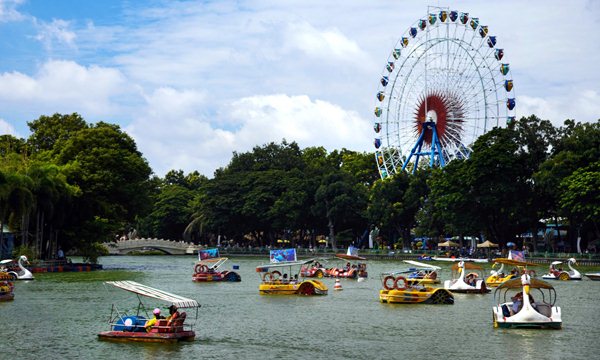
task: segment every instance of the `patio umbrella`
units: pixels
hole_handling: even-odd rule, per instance
[[[461,246],[459,244],[448,240],[449,241],[447,241],[440,243],[437,244],[439,248],[440,247],[457,247]]]
[[[486,241],[480,244],[477,244],[477,248],[490,248],[494,247],[497,248],[498,246],[498,244],[493,243],[488,240],[486,240]]]

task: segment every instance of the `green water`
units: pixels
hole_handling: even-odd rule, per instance
[[[454,305],[395,305],[378,303],[378,292],[381,287],[379,273],[401,267],[400,262],[370,261],[368,281],[342,280],[343,291],[333,291],[333,279],[324,279],[330,293],[324,297],[262,296],[258,294],[259,275],[254,268],[263,263],[262,259],[231,259],[226,266],[239,265],[242,283],[193,283],[191,277],[195,256],[123,256],[100,258],[105,270],[86,273],[62,273],[36,274],[36,280],[16,283],[14,302],[0,303],[0,359],[294,359],[305,358],[328,359],[358,359],[409,358],[426,359],[449,358],[488,359],[492,358],[527,359],[594,359],[600,352],[600,281],[553,282],[558,294],[558,305],[562,308],[563,330],[499,330],[492,327],[492,294],[482,295],[456,294]],[[112,302],[125,309],[137,306],[137,299],[129,293],[103,284],[107,280],[132,280],[198,300],[202,305],[195,328],[196,340],[190,343],[171,344],[115,343],[97,340],[97,332],[109,330],[108,321]],[[450,273],[446,264],[441,279],[447,279]],[[152,307],[161,303],[150,299],[145,303]]]

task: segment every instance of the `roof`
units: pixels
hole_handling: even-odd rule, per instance
[[[108,281],[105,283],[139,295],[164,301],[172,304],[180,308],[188,308],[201,307],[196,300],[190,299],[154,288],[132,281]]]
[[[516,278],[514,279],[508,280],[499,285],[497,289],[503,289],[512,288],[510,289],[522,288],[523,286],[520,278]],[[544,281],[534,278],[530,278],[530,288],[553,289],[552,285]]]

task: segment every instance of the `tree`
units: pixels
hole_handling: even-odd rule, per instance
[[[84,119],[79,114],[75,113],[68,115],[63,115],[56,113],[51,116],[41,116],[36,120],[27,123],[32,133],[27,142],[33,152],[39,152],[53,150],[58,143],[63,142],[67,140],[78,132],[88,127]]]

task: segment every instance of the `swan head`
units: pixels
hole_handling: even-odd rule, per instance
[[[28,259],[25,255],[21,255],[20,258],[21,261],[24,262],[29,263]]]
[[[574,258],[569,258],[569,260],[568,260],[570,263],[577,264],[576,259]]]
[[[531,279],[529,274],[527,273],[526,273],[521,276],[521,282],[523,286],[524,290],[523,290],[525,294],[529,295],[530,285]]]

